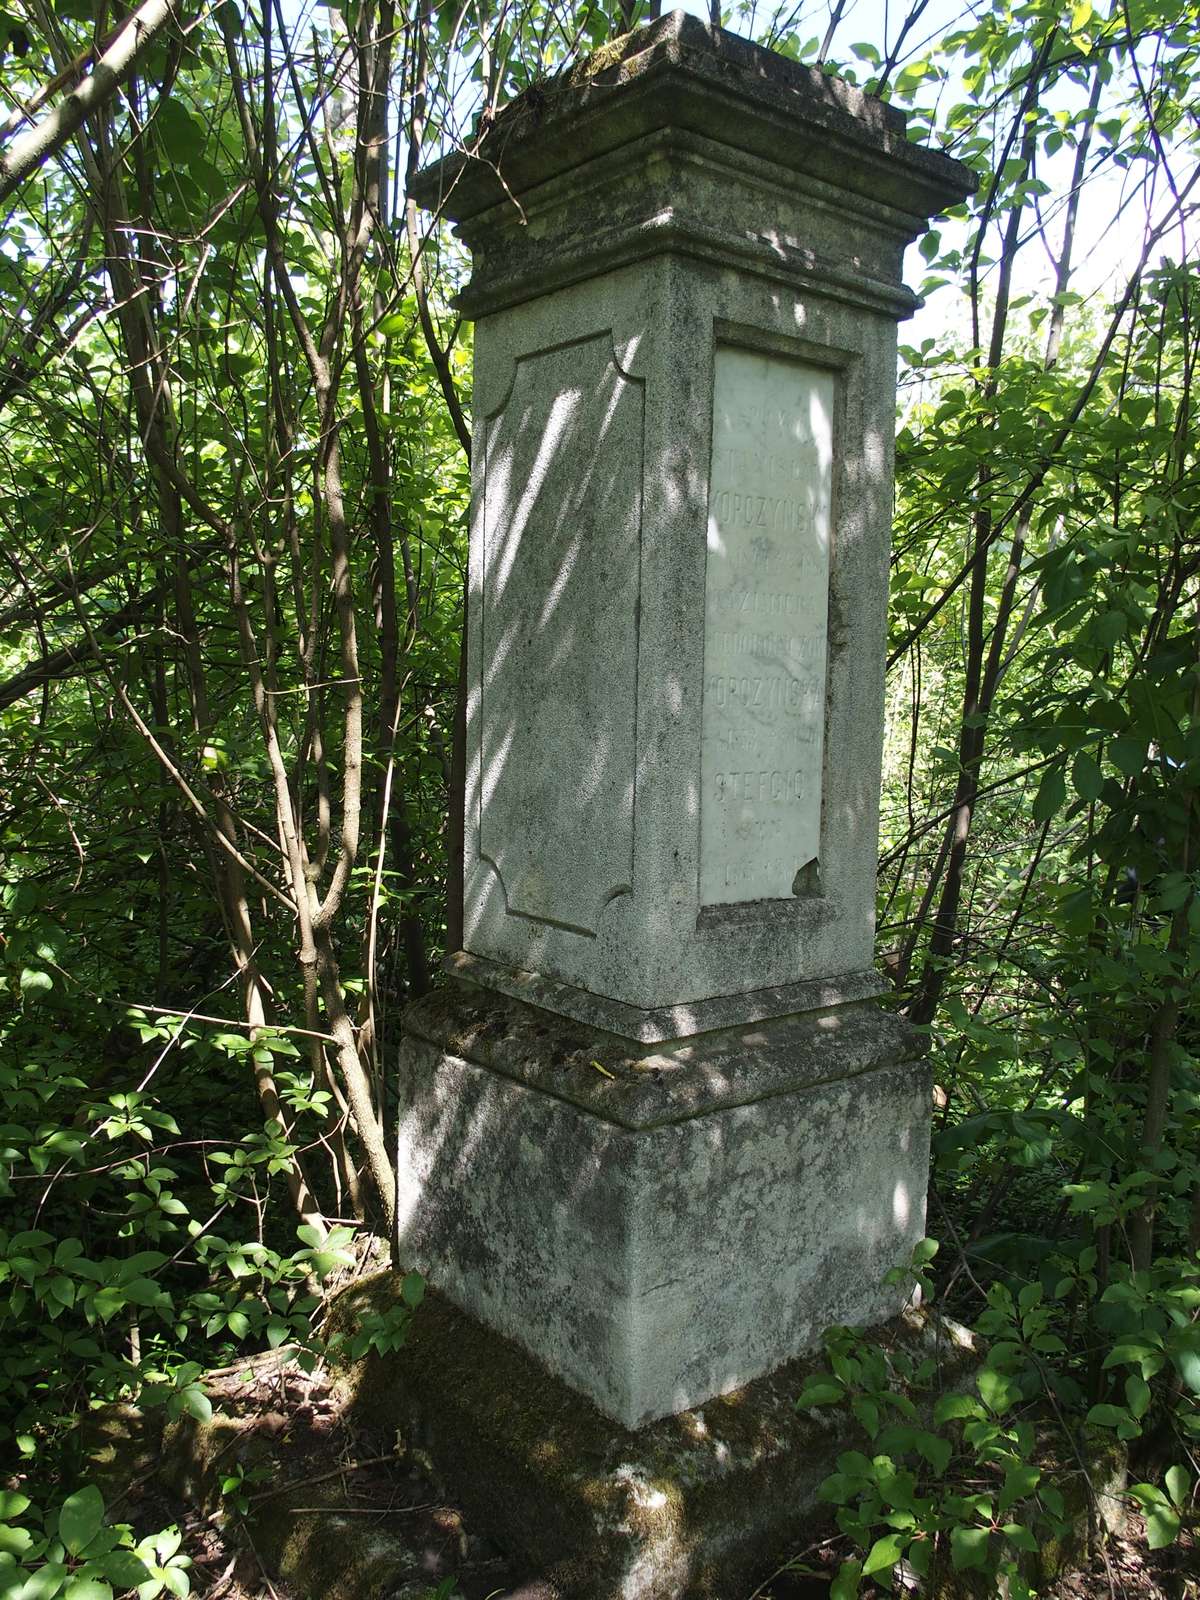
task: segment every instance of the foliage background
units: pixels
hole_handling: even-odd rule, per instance
[[[470,427],[470,335],[450,306],[464,266],[454,241],[405,201],[405,178],[435,151],[470,144],[498,105],[648,14],[638,5],[350,2],[336,11],[174,5],[119,87],[22,182],[2,182],[0,468],[0,1184],[0,1439],[11,1460],[0,1581],[43,1570],[78,1600],[121,1587],[130,1570],[79,1491],[75,1423],[91,1404],[123,1396],[204,1414],[203,1368],[268,1343],[318,1350],[322,1281],[389,1224],[396,1017],[458,941],[458,686]],[[1193,1494],[1200,1366],[1195,985],[1200,587],[1193,373],[1198,353],[1196,7],[1158,0],[912,8],[860,17],[836,3],[724,12],[725,23],[908,108],[911,129],[975,166],[980,192],[920,244],[929,307],[902,350],[879,949],[901,1007],[930,1031],[938,1078],[931,1214],[941,1294],[994,1337],[981,1415],[946,1416],[955,1456],[1004,1484],[1039,1424],[1110,1429],[1142,1451],[1153,1536],[1174,1537]],[[997,1570],[1021,1548],[1005,1497],[947,1508],[921,1476],[952,1470],[942,1450],[885,1440],[913,1481],[849,1470],[829,1494],[874,1581],[925,1545]],[[1,14],[7,153],[109,46],[119,18],[83,0],[8,0]],[[871,1359],[835,1345],[840,1399],[887,1410]],[[185,1588],[174,1550],[141,1548],[148,1583]]]

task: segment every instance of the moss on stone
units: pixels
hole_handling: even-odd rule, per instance
[[[413,1324],[408,1345],[384,1361],[375,1355],[344,1370],[339,1380],[347,1412],[386,1418],[404,1433],[420,1436],[476,1526],[536,1563],[572,1598],[621,1594],[727,1597],[733,1586],[793,1542],[816,1507],[816,1489],[841,1450],[858,1441],[853,1419],[828,1413],[796,1414],[793,1400],[820,1358],[801,1359],[733,1394],[631,1433],[604,1417],[511,1342],[475,1323],[432,1291]],[[334,1326],[348,1330],[366,1313],[386,1310],[399,1293],[399,1276],[386,1272],[348,1289],[333,1309]],[[925,1323],[898,1319],[892,1333],[911,1347],[929,1341]],[[974,1351],[951,1351],[951,1377],[976,1361]]]
[[[129,1403],[112,1403],[89,1412],[81,1419],[79,1434],[82,1476],[99,1488],[108,1506],[125,1496],[133,1485],[156,1475],[162,1448],[163,1414],[160,1410],[146,1412]]]

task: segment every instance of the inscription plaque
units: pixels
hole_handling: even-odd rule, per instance
[[[718,344],[715,355],[713,431],[707,542],[702,739],[700,898],[707,905],[785,898],[812,890],[819,882],[835,377],[831,372],[793,359]]]

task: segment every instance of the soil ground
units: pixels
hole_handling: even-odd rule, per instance
[[[192,1563],[193,1594],[201,1600],[321,1600],[290,1586],[271,1571],[255,1544],[254,1525],[274,1501],[301,1485],[319,1487],[311,1506],[292,1506],[292,1513],[330,1514],[329,1488],[336,1484],[337,1539],[345,1539],[345,1517],[360,1518],[364,1533],[385,1534],[395,1549],[395,1582],[377,1595],[381,1600],[551,1600],[553,1592],[491,1541],[475,1532],[429,1460],[418,1451],[400,1452],[397,1441],[349,1427],[339,1414],[323,1376],[305,1377],[293,1365],[249,1366],[206,1380],[214,1405],[224,1412],[256,1413],[256,1435],[272,1438],[269,1464],[249,1468],[241,1486],[214,1512],[180,1506],[153,1471],[127,1489],[122,1505],[111,1508],[145,1532],[178,1522]],[[1200,1549],[1187,1531],[1166,1551],[1148,1552],[1135,1517],[1127,1539],[1111,1539],[1085,1570],[1073,1573],[1045,1592],[1045,1600],[1200,1600]],[[833,1532],[790,1555],[781,1551],[778,1571],[764,1573],[757,1586],[727,1600],[826,1600],[831,1579],[847,1551],[845,1538]]]

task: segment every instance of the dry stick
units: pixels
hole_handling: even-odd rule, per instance
[[[472,436],[465,419],[449,365],[448,352],[440,345],[429,308],[422,267],[422,250],[418,246],[416,206],[410,191],[419,165],[424,137],[427,87],[429,6],[422,2],[417,15],[417,56],[410,122],[407,171],[406,226],[413,284],[423,335],[457,434],[469,464],[472,452]],[[458,950],[463,942],[464,803],[466,767],[466,720],[468,641],[469,620],[464,584],[462,607],[462,631],[458,666],[449,781],[447,836],[446,930],[448,950]]]
[[[370,466],[370,517],[376,550],[376,602],[381,658],[381,674],[377,740],[387,759],[379,808],[376,865],[367,921],[365,962],[366,978],[365,1020],[359,1036],[360,1049],[368,1053],[378,1076],[381,1040],[376,963],[383,874],[389,833],[389,819],[396,766],[396,742],[403,685],[398,683],[399,631],[397,615],[389,461],[378,420],[375,390],[367,357],[362,296],[356,292],[351,302],[353,356]],[[364,204],[367,211],[382,221],[387,192],[387,80],[390,73],[390,40],[393,15],[390,0],[380,14],[380,33],[389,43],[377,45],[371,93],[363,111]],[[410,992],[419,995],[429,986],[428,965],[420,919],[407,904],[400,913],[406,948]],[[415,881],[402,799],[396,805],[398,867],[404,884]],[[405,641],[405,651],[411,648],[413,629]]]
[[[890,671],[903,656],[916,638],[924,632],[986,556],[990,546],[1013,521],[1021,515],[1043,485],[1063,445],[1070,436],[1083,413],[1104,369],[1108,354],[1130,306],[1140,290],[1142,275],[1154,246],[1176,219],[1174,212],[1146,234],[1141,257],[1111,318],[1103,340],[1076,400],[1026,484],[994,526],[987,546],[975,551],[948,586],[889,656],[886,667]],[[1185,199],[1200,180],[1199,166],[1181,191],[1181,199]]]
[[[988,718],[1002,674],[1011,662],[1013,651],[1005,658],[1004,648],[1033,511],[1028,504],[1017,521],[986,662],[983,668],[975,711]],[[1074,236],[1084,172],[1101,86],[1100,68],[1094,70],[1086,127],[1076,152],[1062,246],[1056,266],[1056,291],[1044,359],[1045,370],[1051,370],[1057,362],[1065,313],[1062,297],[1070,277]],[[986,725],[970,731],[975,749],[973,764],[963,762],[963,779],[969,792],[966,814],[966,827],[984,791],[978,785],[978,773],[986,742]],[[998,355],[996,334],[1003,332],[999,314],[1008,301],[1006,292],[998,296],[997,325],[993,332],[991,366],[995,368]],[[938,916],[939,923],[949,920],[951,937],[957,926],[957,899],[953,903],[947,920],[945,895]],[[985,567],[977,571],[972,589],[982,595]],[[1019,218],[1020,208],[1014,208],[1009,233],[1011,239]],[[1039,843],[1035,864],[1045,845],[1049,823]],[[932,882],[937,880],[946,858],[944,851]],[[1033,878],[1029,878],[1021,895],[1022,906]],[[975,1009],[976,1013],[986,996],[990,981]],[[955,865],[953,851],[950,856],[952,875]],[[1006,247],[1005,266],[1011,259]],[[928,908],[928,890],[923,909]],[[956,799],[955,812],[959,812],[960,804]]]
[[[845,9],[846,0],[836,0],[836,4],[832,8],[829,22],[818,53],[817,62],[819,66],[824,64],[832,43],[833,37],[840,22]]]
[[[888,54],[873,93],[881,96],[895,67],[898,63],[901,51],[910,32],[928,6],[929,0],[918,0],[909,11],[900,29],[895,43]]]
[[[980,718],[979,725],[963,726],[960,738],[960,766],[945,881],[919,993],[911,1013],[918,1022],[929,1022],[935,1012],[945,981],[944,963],[956,938],[965,859],[974,810],[980,797],[979,773],[987,741],[987,724],[1005,663],[1004,652],[1032,518],[1032,503],[1028,501],[1018,516],[986,656],[983,660],[983,615],[987,570],[986,553],[997,537],[988,511],[977,512],[977,547],[984,555],[972,574],[970,609],[970,643],[964,701],[964,717]],[[1064,317],[1062,294],[1070,277],[1074,237],[1080,195],[1101,84],[1099,67],[1094,70],[1085,131],[1077,148],[1062,246],[1056,270],[1056,296],[1044,359],[1047,371],[1057,363]],[[988,397],[994,396],[1005,328],[1012,263],[1016,253],[1021,206],[1012,209],[1006,231],[989,358]],[[1032,128],[1021,142],[1024,171],[1030,171],[1035,145]],[[1028,111],[1037,80],[1033,78],[1023,111]]]
[[[91,75],[29,131],[13,140],[7,151],[0,154],[0,205],[44,162],[56,153],[82,126],[87,118],[104,106],[132,73],[140,58],[179,15],[180,0],[144,0],[97,62]]]
[[[166,365],[147,297],[133,294],[140,276],[130,258],[127,237],[129,229],[120,168],[114,159],[103,175],[86,141],[82,141],[85,160],[106,203],[105,228],[109,272],[123,306],[118,318],[131,365],[131,379],[143,442],[152,463],[164,526],[175,549],[175,599],[195,733],[203,737],[212,725],[182,528],[183,489],[204,511],[208,522],[231,538],[231,531],[212,512],[176,464]],[[203,836],[206,847],[214,841],[227,852],[225,863],[212,859],[212,872],[218,903],[243,987],[243,998],[253,1035],[266,1025],[268,991],[259,970],[241,854],[233,843],[237,834],[235,817],[222,790],[214,785],[215,822]],[[266,1118],[277,1122],[290,1139],[290,1120],[278,1093],[269,1053],[255,1052],[253,1066],[256,1090]],[[298,1151],[285,1168],[285,1179],[294,1208],[303,1221],[323,1231],[323,1222]],[[167,755],[110,671],[117,694],[162,761]],[[292,903],[246,862],[245,867],[290,909]],[[101,122],[98,137],[104,142],[107,127]]]
[[[297,881],[296,898],[302,929],[301,963],[306,1021],[311,1035],[310,1060],[315,1082],[324,1082],[342,1113],[322,1143],[331,1157],[339,1210],[343,1185],[360,1222],[365,1215],[358,1172],[344,1134],[351,1115],[322,1043],[336,1042],[330,1034],[315,1037],[320,1008],[314,961],[302,958],[311,954],[311,935],[302,931],[309,908],[308,885],[309,855],[302,830],[303,750],[311,746],[316,761],[319,838],[326,840],[331,794],[320,729],[320,702],[312,693],[324,685],[314,680],[315,610],[306,627],[301,575],[303,568],[291,481],[287,475],[284,492],[284,519],[292,562],[292,585],[298,632],[298,656],[304,681],[299,690],[308,696],[305,719],[306,727],[295,777],[294,813],[285,769],[282,798],[277,794],[277,827],[295,837],[304,866],[303,881]],[[273,278],[269,262],[264,265],[263,308],[271,378],[265,433],[277,451],[274,463],[268,457],[268,473],[291,458],[295,431],[284,401],[274,317]],[[277,591],[265,558],[262,563],[264,605],[270,642],[264,681],[273,728],[280,692],[274,667],[280,651],[278,639],[279,609]],[[273,170],[276,137],[274,107],[270,0],[263,7],[264,94],[264,145],[268,170]],[[314,537],[313,594],[316,605],[320,551],[320,537]],[[315,865],[319,874],[324,860],[323,853]]]
[[[181,1016],[184,1023],[194,1021],[243,1029],[251,1027],[250,1023],[244,1020],[221,1017],[194,1011],[181,1014],[177,1008],[169,1008],[137,1002],[129,1002],[130,1008],[151,1014],[177,1018]],[[330,1034],[300,1027],[271,1023],[265,1028],[268,1033],[314,1038],[321,1041],[335,1042]]]
[[[317,397],[320,432],[318,456],[330,547],[334,598],[341,644],[342,676],[347,685],[343,738],[341,847],[329,886],[322,900],[310,884],[307,902],[296,885],[302,938],[301,965],[311,966],[318,979],[355,1127],[364,1149],[389,1233],[395,1212],[394,1173],[382,1126],[348,1013],[332,942],[332,927],[341,905],[357,855],[361,811],[363,698],[359,673],[348,533],[340,471],[338,425],[334,415],[337,391],[331,364],[334,345],[354,290],[373,226],[358,183],[344,239],[346,258],[341,280],[320,344],[315,340],[290,277],[279,234],[277,213],[243,82],[230,22],[224,21],[226,54],[274,277],[309,367]]]
[[[1167,978],[1166,995],[1155,1013],[1151,1027],[1146,1104],[1139,1146],[1142,1165],[1150,1166],[1160,1151],[1165,1132],[1169,1108],[1175,1037],[1187,991],[1181,976]],[[1152,1262],[1156,1201],[1152,1192],[1130,1219],[1129,1240],[1134,1271],[1148,1271]],[[1166,948],[1168,956],[1181,968],[1189,937],[1190,911],[1195,895],[1194,888],[1173,915]],[[1197,827],[1197,805],[1194,795],[1189,798],[1180,869],[1185,876],[1191,872]],[[1197,659],[1191,711],[1193,725],[1200,721],[1200,607],[1194,629]],[[1193,1197],[1193,1222],[1200,1203]]]
[[[108,678],[110,686],[140,735],[150,748],[168,778],[183,796],[197,816],[211,832],[220,849],[275,899],[290,909],[291,901],[274,883],[260,872],[214,824],[203,803],[131,701],[123,685],[112,671],[89,622],[80,611],[78,615],[84,629],[94,659]]]
[[[306,1477],[302,1480],[276,1486],[259,1492],[249,1497],[250,1503],[254,1504],[286,1494],[300,1488],[342,1477],[350,1473],[385,1464],[394,1464],[398,1461],[396,1451],[387,1454],[353,1461],[321,1474]],[[400,1508],[414,1510],[419,1508]],[[320,1509],[329,1510],[329,1506]]]

